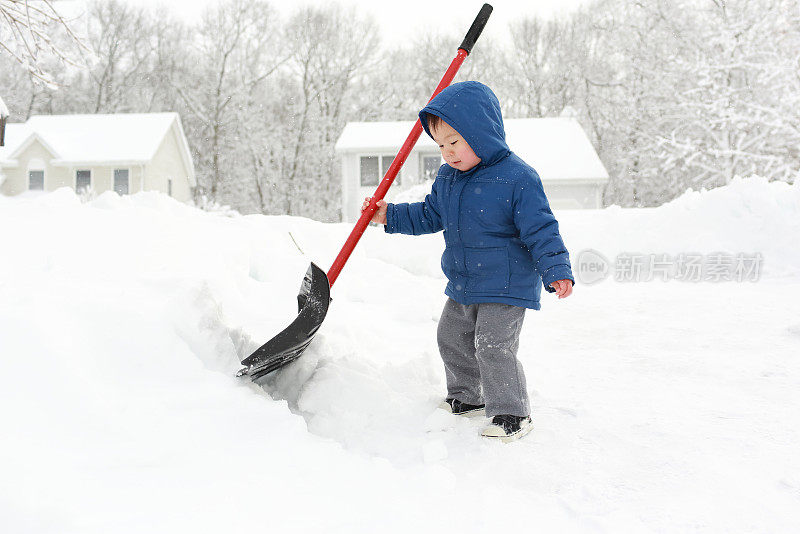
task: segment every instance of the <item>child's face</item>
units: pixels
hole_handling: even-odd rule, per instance
[[[442,156],[448,165],[460,171],[468,171],[480,163],[480,159],[474,152],[469,145],[457,131],[444,121],[442,120],[435,129],[431,130],[432,136],[439,146]]]

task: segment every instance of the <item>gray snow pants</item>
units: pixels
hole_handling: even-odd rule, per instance
[[[486,404],[486,415],[490,417],[503,414],[526,416],[531,413],[523,369],[516,356],[519,345],[519,338],[526,308],[496,303],[485,303],[462,305],[448,298],[438,324],[438,346],[444,363],[448,391],[446,396],[470,404]]]

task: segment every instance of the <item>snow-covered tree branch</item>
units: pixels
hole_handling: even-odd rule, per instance
[[[85,50],[85,45],[73,31],[65,18],[55,8],[52,0],[0,0],[0,51],[7,53],[26,69],[35,80],[48,86],[57,85],[45,63],[47,59],[55,58],[67,64],[75,65],[76,61],[73,53],[67,51],[64,44],[53,39],[54,29],[59,27],[68,37],[69,43]]]

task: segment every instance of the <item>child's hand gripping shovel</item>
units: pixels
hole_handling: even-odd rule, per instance
[[[304,352],[324,320],[330,303],[330,290],[347,260],[363,234],[377,208],[377,202],[383,199],[396,176],[423,131],[419,118],[393,161],[371,199],[369,207],[363,211],[355,226],[327,274],[312,262],[303,280],[298,298],[299,315],[288,327],[241,362],[245,366],[236,375],[257,379],[295,360]],[[432,95],[431,99],[451,83],[461,65],[468,55],[485,26],[493,8],[488,4],[484,4],[465,37],[449,67]]]

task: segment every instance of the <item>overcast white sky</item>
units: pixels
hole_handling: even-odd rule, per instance
[[[484,2],[483,0],[397,0],[393,1],[381,0],[341,0],[341,5],[352,6],[366,13],[371,13],[380,24],[383,34],[383,41],[390,44],[400,42],[404,39],[416,35],[418,28],[440,27],[458,34],[465,33]],[[496,0],[488,2],[495,7],[484,34],[502,38],[510,21],[528,15],[537,15],[551,17],[570,12],[590,0]],[[147,5],[164,4],[188,20],[197,19],[204,8],[218,0],[170,0],[166,3],[162,0],[124,0],[132,4]],[[271,4],[284,13],[289,13],[301,5],[326,5],[331,0],[269,0]]]

